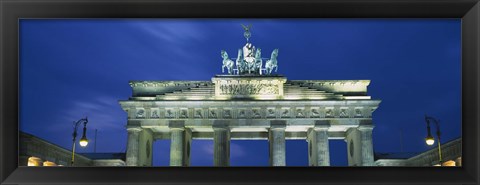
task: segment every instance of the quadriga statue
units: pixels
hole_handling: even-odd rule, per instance
[[[249,74],[253,72],[251,71],[254,71],[255,63],[255,58],[254,54],[255,50],[255,45],[254,47],[251,43],[247,43],[243,48],[243,51],[244,61],[246,65],[246,72],[247,70]]]
[[[258,74],[262,75],[262,63],[261,50],[259,47],[256,51],[255,56],[255,63],[253,71],[259,72],[258,73]]]
[[[266,70],[266,74],[270,75],[273,69],[274,68],[275,68],[275,72],[277,72],[278,68],[277,62],[278,50],[279,49],[274,49],[271,55],[271,57],[268,61],[267,59],[265,66]]]
[[[242,53],[242,49],[238,49],[238,53],[236,61],[236,65],[238,74],[243,74],[245,71],[246,66],[244,61]]]
[[[222,50],[221,53],[222,59],[223,57],[222,73],[224,72],[224,68],[227,68],[228,74],[232,74],[233,70],[233,68],[234,62],[230,59],[228,57],[228,53],[224,50]]]

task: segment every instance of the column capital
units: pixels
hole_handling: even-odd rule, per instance
[[[213,140],[214,138],[214,166],[229,166],[230,152],[230,129],[227,124],[223,124],[226,122],[219,121],[221,122],[215,122],[214,120],[213,130],[214,128]],[[217,123],[222,123],[222,124],[218,125],[214,124]]]
[[[214,120],[212,126],[212,127],[214,130],[223,129],[228,130],[230,129],[229,125],[229,121],[227,120]]]
[[[360,120],[358,121],[358,125],[361,126],[366,125],[366,126],[370,125],[374,125],[373,124],[371,119],[366,119],[368,120]]]
[[[273,120],[271,121],[270,122],[270,129],[282,129],[282,130],[286,129],[286,127],[287,121],[285,120]]]
[[[129,127],[131,128],[127,128],[127,131],[130,133],[137,133],[143,130],[141,127]]]
[[[331,126],[330,121],[326,120],[316,120],[314,123],[314,129],[317,130],[328,130],[330,127]]]
[[[375,126],[373,125],[360,125],[357,129],[360,131],[372,131]]]
[[[167,124],[169,124],[169,128],[172,129],[179,129],[183,130],[185,126],[185,121],[183,120],[172,120]]]

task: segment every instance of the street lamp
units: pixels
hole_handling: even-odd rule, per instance
[[[442,164],[442,156],[441,149],[440,134],[441,136],[440,130],[439,121],[432,117],[425,115],[425,119],[427,126],[427,136],[425,139],[426,143],[431,146],[432,145],[435,143],[435,139],[434,138],[431,134],[430,125],[430,120],[434,120],[432,121],[435,122],[435,123],[437,130],[436,134],[438,139],[437,146],[438,144],[439,160],[441,166]]]
[[[72,152],[71,166],[75,165],[74,164],[75,150],[75,144],[77,135],[77,131],[78,127],[81,123],[84,123],[83,133],[82,137],[79,142],[79,143],[81,147],[86,147],[88,144],[88,140],[86,137],[86,125],[88,122],[87,116],[86,118],[83,118],[74,123],[73,137]]]

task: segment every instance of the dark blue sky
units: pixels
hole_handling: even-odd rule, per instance
[[[20,129],[68,149],[71,147],[72,122],[88,115],[88,137],[92,143],[86,148],[78,148],[77,152],[93,152],[94,129],[98,129],[97,152],[124,152],[126,148],[126,114],[120,107],[117,100],[125,100],[132,95],[128,80],[210,80],[213,75],[221,73],[221,61],[220,52],[223,48],[233,57],[245,41],[240,24],[253,24],[251,43],[263,50],[263,57],[268,57],[273,49],[279,48],[278,72],[291,80],[344,80],[367,79],[371,80],[368,92],[371,97],[383,101],[373,115],[375,127],[373,134],[375,152],[400,152],[403,140],[403,152],[417,152],[429,149],[424,140],[426,133],[424,114],[428,114],[440,120],[443,142],[461,137],[461,19],[150,19],[30,20],[20,20]],[[231,141],[231,165],[268,166],[268,141],[258,141]],[[192,165],[211,165],[213,161],[213,140],[194,140],[192,148]],[[307,146],[304,140],[287,141],[287,165],[296,166],[307,165]],[[346,165],[346,143],[342,140],[330,140],[331,165]],[[154,143],[154,165],[169,165],[169,140],[162,140]]]

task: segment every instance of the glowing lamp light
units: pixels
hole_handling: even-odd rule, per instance
[[[82,137],[79,142],[79,143],[81,147],[86,147],[88,144],[88,139],[86,137]]]
[[[43,166],[40,164],[43,164],[43,162],[40,158],[36,157],[30,157],[28,158],[28,162],[27,166]]]
[[[48,161],[44,161],[46,162],[43,162],[43,166],[57,166],[56,163]]]
[[[427,136],[425,139],[427,145],[433,145],[435,142],[434,138],[431,136]]]

